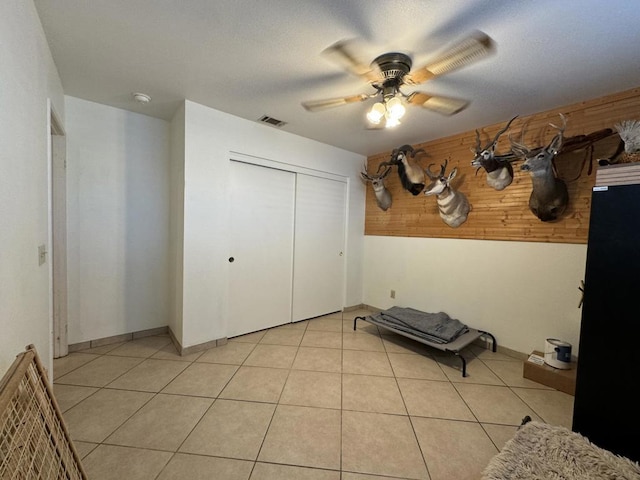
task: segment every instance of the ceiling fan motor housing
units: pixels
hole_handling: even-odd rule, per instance
[[[372,65],[376,65],[382,74],[383,78],[382,82],[383,86],[391,85],[398,86],[402,84],[403,77],[408,74],[411,69],[412,61],[408,55],[397,52],[393,52],[380,55],[373,60]]]

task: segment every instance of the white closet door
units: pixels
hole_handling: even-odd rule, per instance
[[[231,248],[229,254],[229,315],[228,336],[232,337],[291,322],[295,182],[295,173],[231,161]]]
[[[296,185],[295,240],[292,320],[296,321],[342,310],[344,294],[344,248],[346,204],[346,183],[330,179],[298,174]]]

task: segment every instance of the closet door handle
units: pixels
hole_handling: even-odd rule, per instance
[[[229,263],[233,263],[235,261],[234,257],[229,257],[229,260],[228,258]]]

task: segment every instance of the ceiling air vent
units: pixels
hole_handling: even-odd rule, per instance
[[[282,121],[266,115],[265,115],[258,119],[260,120],[257,121],[264,123],[277,127],[281,127],[287,124],[285,123],[287,122]]]

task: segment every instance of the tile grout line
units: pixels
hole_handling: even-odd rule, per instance
[[[411,429],[413,433],[413,438],[414,438],[424,464],[428,479],[431,479],[431,475],[429,471],[428,463],[423,450],[420,444],[413,420],[410,414],[403,394],[399,384],[397,375],[392,363],[389,357],[389,352],[386,346],[383,341],[383,346],[390,366],[393,373],[393,377],[401,399],[403,403]]]
[[[171,457],[155,478],[159,478],[167,467],[171,462],[180,452],[180,450],[186,441],[193,432],[202,421],[213,406],[217,402],[218,398],[216,395],[211,403],[207,409],[205,410],[200,418],[185,436],[180,445],[177,446],[176,450],[172,453]],[[191,364],[181,372],[164,387],[165,388],[176,378],[185,371],[191,366],[197,363],[197,361],[204,353],[203,353],[193,360],[189,362]],[[230,378],[225,385],[220,391],[218,395],[220,394],[235,375],[239,369],[239,367]],[[208,398],[206,397],[197,397],[200,398]],[[202,363],[207,363],[205,362],[199,362]]]
[[[103,445],[111,445],[104,442],[123,425],[128,421],[139,411],[153,399],[158,394],[156,393],[145,402],[122,422],[101,441],[96,443],[98,444],[96,446],[87,456],[94,452],[99,447]],[[113,379],[109,383],[97,388],[99,389],[87,398],[88,398],[96,394],[102,390],[112,390],[131,391],[143,393],[153,393],[151,392],[142,392],[134,390],[122,389],[109,389],[108,385],[112,383],[142,363],[144,359],[141,362],[133,366],[122,373]],[[86,398],[80,402],[73,407],[77,406],[84,402]],[[100,356],[103,357],[108,356],[106,352]],[[130,358],[141,358],[139,357],[127,357]]]
[[[254,464],[252,468],[249,477],[250,480],[259,458],[263,448],[268,434],[274,419],[277,411],[280,404],[280,400],[285,388],[292,370],[292,368],[288,368],[288,373],[277,400],[272,414],[259,447],[255,457]],[[291,366],[292,367],[299,352],[300,346],[298,345],[295,356],[292,361]],[[301,343],[303,337],[307,330],[308,322],[305,326],[303,334],[301,338]]]
[[[193,365],[198,364],[229,365],[229,364],[214,362],[202,362],[198,361],[204,353],[193,359],[188,361],[188,365],[182,370],[168,381],[165,385],[158,390],[154,392],[127,389],[117,389],[108,386],[116,381],[147,360],[162,360],[179,361],[171,359],[154,359],[152,357],[160,352],[165,347],[161,347],[149,356],[142,358],[141,362],[133,366],[114,378],[107,384],[100,387],[95,387],[97,390],[73,406],[68,408],[67,412],[102,390],[120,390],[136,392],[151,393],[151,397],[125,420],[121,423],[102,441],[98,443],[89,451],[83,456],[85,458],[90,455],[100,446],[105,445],[122,446],[107,442],[107,439],[138,413],[154,399],[162,393],[162,389],[165,388],[185,371]],[[226,400],[243,401],[255,403],[267,403],[275,405],[274,409],[266,429],[259,448],[249,474],[249,478],[253,475],[257,464],[259,456],[265,444],[267,435],[275,418],[275,414],[281,404],[285,389],[291,377],[293,370],[304,372],[324,372],[321,370],[316,370],[294,369],[293,366],[301,351],[302,343],[304,336],[308,331],[317,332],[322,332],[327,330],[308,330],[308,322],[302,330],[302,336],[300,341],[296,346],[295,354],[290,364],[286,369],[288,371],[286,377],[275,404],[272,402],[263,402],[252,400],[221,399]],[[219,400],[221,400],[220,396],[225,389],[236,376],[239,370],[244,366],[250,366],[245,364],[251,353],[253,353],[264,337],[264,336],[255,342],[237,342],[245,344],[248,343],[252,344],[252,348],[247,354],[242,362],[224,384],[200,418],[190,430],[175,451],[156,449],[151,448],[147,450],[155,450],[172,453],[170,457],[155,478],[161,476],[168,466],[179,453],[184,443],[203,420],[207,414]],[[340,429],[339,446],[340,456],[339,471],[343,473],[343,446],[344,428],[343,419],[345,410],[344,409],[344,373],[345,334],[349,331],[344,329],[344,312],[341,318],[343,328],[341,329],[340,344]],[[410,415],[405,397],[400,388],[398,373],[391,362],[390,356],[390,352],[381,335],[378,328],[375,336],[381,340],[386,359],[391,369],[395,384],[400,394],[406,414],[398,415],[408,417],[410,422],[414,438],[420,451],[428,475],[430,475],[424,452],[420,446],[412,416]],[[509,382],[497,373],[481,358],[473,352],[474,359],[478,360],[483,365],[494,375],[498,378],[502,385],[495,385],[480,383],[467,382],[464,384],[479,385],[483,385],[497,387],[505,387],[525,405],[542,418],[533,407],[513,390],[520,387],[510,385]],[[475,421],[469,422],[479,424],[485,434],[490,440],[495,448],[500,450],[493,439],[488,433],[485,427],[460,393],[457,387],[458,384],[463,384],[463,382],[456,382],[451,378],[445,374],[446,379],[441,381],[451,384],[465,406],[469,409]],[[96,358],[65,373],[65,375],[93,362],[102,357],[115,357],[118,355],[109,355],[109,351],[101,354],[94,354]],[[317,470],[323,470],[336,471],[333,469],[292,464],[293,467],[306,468]],[[181,393],[166,393],[165,395],[173,395],[187,397],[208,398],[197,395],[185,395]],[[240,460],[239,458],[219,456],[217,455],[203,455],[208,457],[225,458],[236,460]],[[282,345],[279,343],[264,343],[264,345],[292,346],[294,345]],[[289,464],[274,462],[263,462],[276,465],[287,465]],[[314,408],[334,410],[336,408],[324,407],[314,407]],[[333,349],[332,347],[326,347],[312,346],[312,348]],[[361,349],[356,348],[355,350],[366,352],[370,351],[365,348]],[[371,375],[377,377],[388,378],[388,376],[382,375]],[[436,358],[435,360],[438,366],[443,369],[441,364]],[[352,375],[370,375],[366,373],[356,373]],[[80,385],[68,384],[72,386],[85,387],[85,385]],[[547,389],[540,389],[531,387],[532,390],[549,390]],[[130,448],[147,449],[144,447],[126,447]],[[124,356],[128,358],[141,358],[139,357]],[[304,407],[309,405],[291,405]],[[242,459],[246,462],[252,460]],[[263,367],[266,368],[277,368],[275,367]],[[502,425],[505,426],[516,426],[514,425]],[[453,420],[444,418],[442,420]],[[405,352],[393,352],[396,353],[405,353]],[[424,417],[427,418],[437,418],[435,417]],[[57,383],[55,379],[53,384]],[[62,383],[59,385],[68,385]]]

